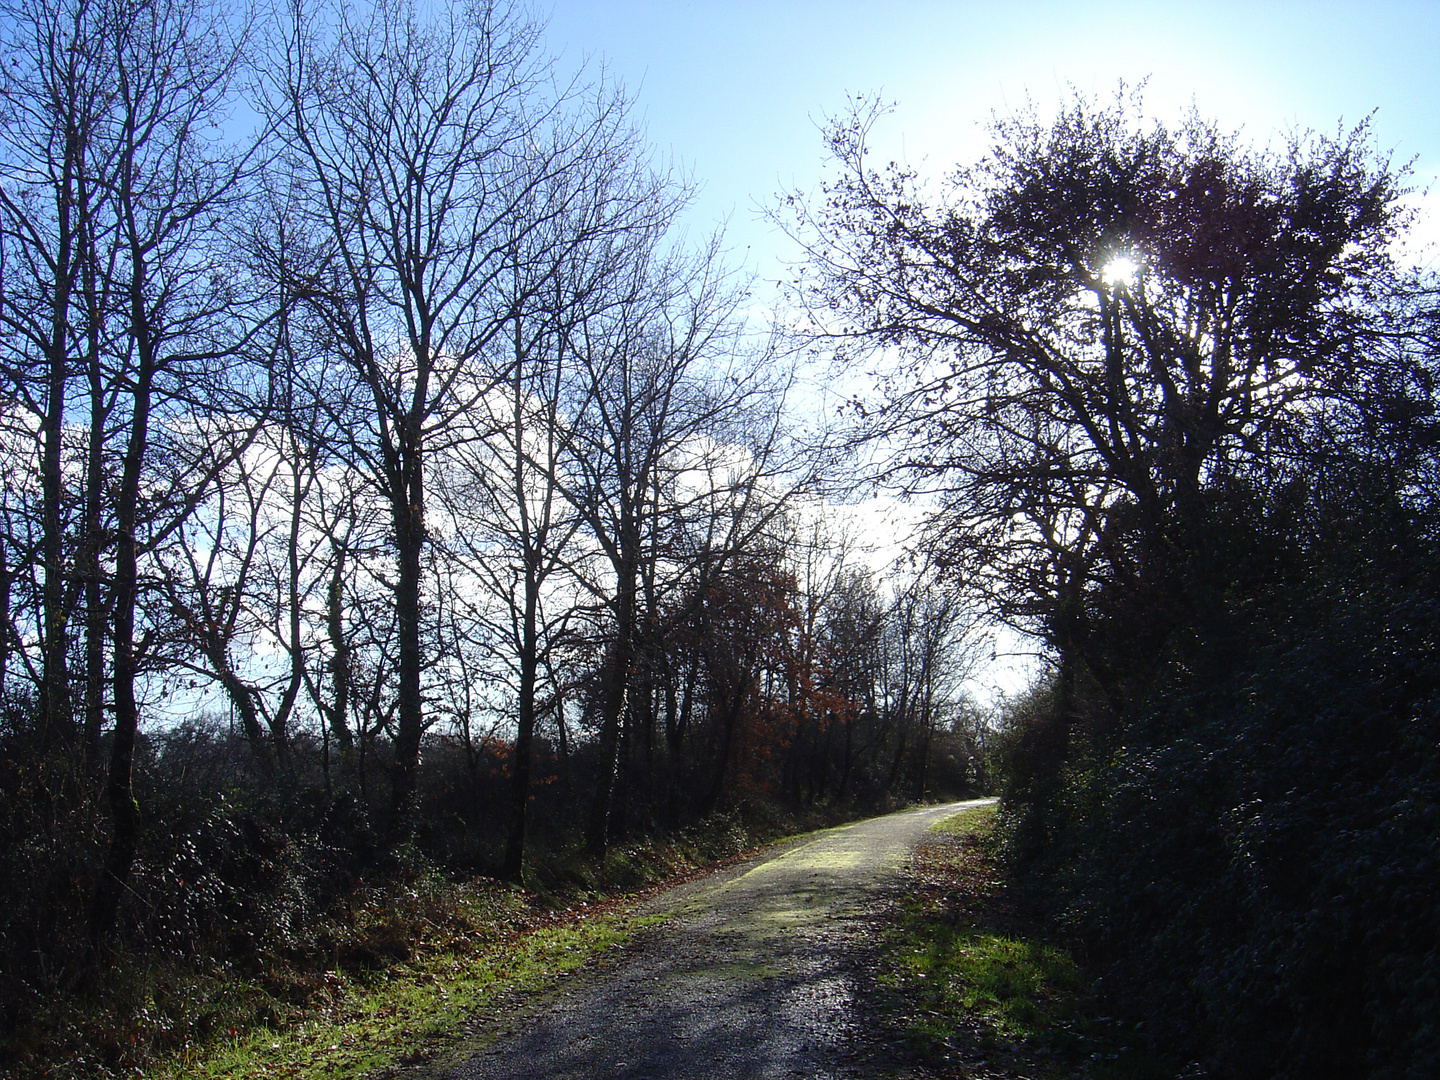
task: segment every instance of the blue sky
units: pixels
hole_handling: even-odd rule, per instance
[[[897,105],[883,125],[877,150],[937,177],[984,152],[986,120],[1032,100],[1042,112],[1051,110],[1074,89],[1108,96],[1120,82],[1146,82],[1146,111],[1169,121],[1191,108],[1260,145],[1306,129],[1329,132],[1371,116],[1376,145],[1413,166],[1415,186],[1440,185],[1440,0],[1423,3],[1111,2],[942,2],[938,0],[725,0],[535,0],[552,4],[547,44],[568,68],[587,58],[629,87],[657,152],[670,155],[702,186],[687,225],[704,236],[725,219],[733,256],[773,283],[798,253],[757,214],[785,188],[814,191],[825,171],[819,122],[842,111],[851,93],[878,94]],[[1022,687],[1031,671],[1026,644],[1002,634],[999,660],[978,675],[971,689],[983,700]],[[900,510],[879,499],[869,504],[881,523]],[[1440,240],[1439,211],[1421,230],[1426,239]],[[771,294],[757,281],[756,301],[763,309]],[[1440,209],[1440,190],[1424,201]]]
[[[1053,107],[1071,87],[1108,95],[1122,78],[1132,84],[1146,78],[1148,110],[1168,119],[1189,106],[1260,143],[1294,129],[1332,130],[1373,113],[1377,144],[1402,161],[1415,160],[1415,182],[1423,187],[1440,172],[1440,0],[1423,3],[1058,3],[940,2],[936,0],[772,0],[538,0],[540,14],[550,11],[548,45],[568,67],[587,57],[631,88],[653,144],[690,171],[703,188],[688,221],[693,231],[706,233],[723,219],[735,254],[768,278],[778,277],[792,252],[755,214],[783,187],[814,189],[825,162],[817,124],[844,108],[847,93],[877,93],[899,105],[882,129],[884,153],[936,172],[979,155],[987,117],[1033,99],[1042,110]]]

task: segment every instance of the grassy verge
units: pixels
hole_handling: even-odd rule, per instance
[[[256,1077],[332,1080],[386,1077],[401,1067],[475,1051],[505,1031],[498,1015],[518,997],[555,984],[663,917],[633,913],[640,902],[658,892],[750,854],[758,838],[739,829],[696,842],[673,841],[615,847],[600,865],[574,861],[562,870],[549,866],[550,880],[565,878],[567,885],[526,892],[483,879],[454,885],[433,877],[401,890],[377,890],[369,903],[352,912],[348,922],[370,945],[363,950],[367,963],[348,971],[342,963],[307,981],[312,990],[303,1001],[269,1013],[276,1021],[234,1028],[219,1037],[188,1045],[132,1073],[153,1080],[225,1080]]]
[[[942,1078],[1004,1073],[1047,1078],[1092,1077],[1096,1080],[1157,1080],[1175,1076],[1175,1065],[1132,1045],[1102,1010],[1083,972],[1066,950],[1047,939],[1039,922],[1012,901],[997,870],[992,806],[953,814],[932,827],[932,836],[917,852],[884,947],[879,980],[887,995],[888,1015],[914,1053]]]
[[[416,1063],[483,1040],[487,1007],[557,982],[655,920],[632,913],[637,903],[660,886],[631,893],[573,895],[569,907],[554,907],[539,896],[483,879],[455,882],[430,872],[405,883],[392,882],[359,889],[324,932],[330,941],[328,956],[305,955],[264,957],[259,966],[127,964],[113,966],[102,988],[89,998],[60,997],[45,1029],[10,1030],[0,1037],[0,1080],[71,1080],[121,1077],[172,1080],[266,1077],[337,1080],[385,1076],[388,1066]]]
[[[534,990],[569,974],[654,919],[632,917],[623,908],[538,928],[480,953],[444,950],[387,971],[383,979],[352,984],[336,976],[328,988],[328,998],[300,1022],[285,1030],[257,1029],[224,1045],[184,1054],[146,1074],[154,1080],[198,1078],[285,1077],[334,1080],[386,1073],[386,1066],[413,1064],[484,1041],[463,1027],[466,1021],[487,1008],[500,993]]]
[[[486,879],[453,879],[414,859],[398,874],[362,883],[306,928],[305,936],[283,951],[253,950],[222,960],[198,954],[167,959],[151,953],[119,953],[102,980],[74,991],[62,988],[24,1024],[0,1024],[0,1080],[76,1080],[283,1077],[317,1080],[386,1076],[393,1068],[478,1047],[504,1030],[500,1015],[510,1011],[516,997],[556,984],[654,920],[633,914],[638,903],[656,892],[747,856],[784,833],[835,823],[827,819],[744,822],[736,815],[664,840],[614,846],[598,864],[567,853],[541,853],[532,875],[534,890],[524,891]]]

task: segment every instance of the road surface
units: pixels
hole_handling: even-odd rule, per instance
[[[863,1022],[860,999],[862,963],[875,936],[877,911],[912,848],[933,822],[973,803],[960,803],[903,812],[822,832],[779,848],[777,853],[663,894],[644,909],[672,917],[639,933],[632,943],[592,971],[573,977],[559,994],[521,1008],[505,1025],[514,1031],[477,1056],[429,1074],[449,1080],[771,1080],[775,1078],[871,1078],[894,1075],[884,1064],[885,1053]]]

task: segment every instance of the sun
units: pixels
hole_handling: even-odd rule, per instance
[[[1122,287],[1127,288],[1131,286],[1140,269],[1139,263],[1130,255],[1121,254],[1112,257],[1102,268],[1101,275],[1103,282],[1112,287]]]

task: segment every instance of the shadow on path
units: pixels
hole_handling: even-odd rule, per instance
[[[671,914],[667,921],[642,932],[614,961],[571,983],[543,1008],[523,1011],[513,1022],[524,1031],[503,1039],[485,1053],[439,1074],[457,1080],[665,1080],[805,1078],[864,1078],[884,1075],[857,1003],[861,965],[875,936],[875,908],[929,824],[972,802],[902,812],[823,832],[768,860],[677,889],[650,902],[642,912]]]

